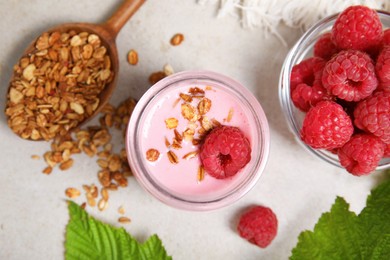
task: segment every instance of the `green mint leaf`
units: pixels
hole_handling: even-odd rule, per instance
[[[292,251],[291,259],[341,259],[360,259],[364,260],[385,259],[390,259],[390,180],[388,180],[374,189],[368,197],[366,206],[358,216],[349,210],[349,205],[342,197],[337,197],[335,202],[332,207],[330,212],[324,213],[320,218],[315,226],[313,231],[305,231],[300,234],[297,245]]]
[[[339,197],[338,196],[329,213],[324,213],[319,220],[314,229],[314,232],[308,231],[303,232],[299,237],[297,247],[293,249],[291,259],[358,259],[359,251],[354,246],[358,238],[359,238],[357,234],[356,215],[348,210],[349,206],[343,198]],[[333,249],[338,248],[338,251]]]
[[[135,239],[122,228],[117,228],[99,221],[88,215],[82,208],[72,201],[69,201],[68,209],[69,209],[70,220],[66,228],[65,255],[66,260],[75,259],[142,259],[171,260],[172,258],[168,256],[164,248],[160,239],[155,234],[151,237],[143,244],[138,243]]]
[[[143,245],[142,243],[140,253],[140,258],[138,258],[144,260],[157,259],[171,259],[167,254],[163,246],[161,241],[157,235],[152,235]]]
[[[375,260],[377,260],[390,259],[390,234],[383,235],[380,239],[372,252],[371,257],[370,259]]]
[[[373,252],[377,245],[379,246],[381,243],[385,243],[386,239],[385,237],[390,235],[390,181],[386,181],[373,190],[367,199],[366,207],[362,211],[359,216],[359,223],[362,230],[362,235],[364,239],[363,252],[364,259],[370,259],[374,252]]]

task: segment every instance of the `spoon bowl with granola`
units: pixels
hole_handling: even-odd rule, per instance
[[[50,140],[57,136],[63,136],[86,122],[98,114],[110,98],[115,88],[117,76],[119,69],[118,55],[115,40],[120,30],[127,21],[139,8],[145,0],[126,0],[110,18],[104,24],[73,23],[63,24],[50,29],[42,34],[30,44],[15,66],[9,85],[5,112],[8,119],[8,124],[12,131],[23,139],[34,140]]]

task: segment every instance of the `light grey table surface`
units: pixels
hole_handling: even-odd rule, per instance
[[[259,182],[246,196],[233,205],[212,212],[191,212],[175,209],[164,205],[144,191],[133,178],[129,178],[129,186],[111,194],[109,209],[103,212],[88,207],[87,211],[100,220],[119,226],[117,208],[122,204],[133,223],[123,227],[141,242],[156,232],[162,240],[168,253],[175,259],[287,259],[296,243],[299,233],[306,229],[312,229],[322,212],[329,210],[337,195],[345,197],[351,204],[351,209],[358,212],[364,207],[366,196],[379,179],[379,175],[357,178],[308,154],[295,140],[289,131],[278,102],[278,79],[283,60],[289,49],[303,32],[282,26],[278,30],[288,43],[288,47],[283,46],[279,40],[272,36],[266,37],[261,28],[243,29],[235,17],[216,18],[216,6],[198,6],[195,0],[178,1],[172,0],[149,0],[123,28],[117,39],[120,61],[119,82],[110,103],[117,104],[129,95],[139,99],[149,86],[148,76],[168,63],[177,71],[196,69],[208,69],[225,74],[239,81],[253,92],[261,103],[269,120],[271,132],[271,144],[269,161]],[[64,190],[71,186],[81,188],[82,184],[98,183],[97,176],[98,167],[94,160],[82,155],[75,157],[75,166],[64,172],[57,169],[49,176],[40,173],[45,166],[44,161],[30,159],[33,154],[42,155],[49,147],[49,143],[25,141],[16,136],[7,126],[5,115],[0,113],[0,259],[62,259],[64,255],[64,237],[68,216]],[[0,77],[1,111],[4,111],[7,87],[13,66],[28,43],[47,28],[65,22],[103,22],[122,1],[64,0],[52,1],[34,0],[28,1],[0,0]],[[279,223],[278,236],[268,248],[261,249],[240,238],[235,229],[238,214],[245,208],[254,204],[261,204],[272,208],[278,216]],[[125,59],[129,49],[137,49],[140,60],[138,66],[130,66]],[[168,43],[172,35],[179,32],[185,34],[185,40],[181,46],[173,47]],[[84,201],[83,195],[76,202]]]

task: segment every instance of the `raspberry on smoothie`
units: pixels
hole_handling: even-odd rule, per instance
[[[215,117],[209,118],[208,112],[213,109],[218,102],[213,105],[217,100],[215,95],[212,99],[205,96],[210,96],[209,91],[217,93],[217,90],[213,90],[211,86],[200,87],[197,86],[193,87],[189,87],[188,91],[179,93],[176,100],[172,104],[172,109],[178,112],[169,117],[164,120],[166,128],[165,137],[160,139],[164,141],[167,150],[166,159],[172,164],[179,164],[182,159],[189,160],[196,160],[199,154],[199,164],[197,172],[197,178],[198,182],[202,182],[206,174],[217,179],[223,179],[234,176],[238,172],[251,160],[251,146],[249,141],[238,127],[223,125]],[[146,159],[150,162],[156,162],[160,156],[159,150],[154,148],[149,148],[146,152]],[[235,109],[231,107],[227,110],[225,119],[218,115],[219,119],[225,123],[229,123],[233,118]],[[177,154],[181,150],[188,152],[180,158]],[[173,138],[167,138],[170,134]]]
[[[213,129],[206,137],[200,149],[200,156],[201,162],[205,170],[209,175],[219,179],[227,178],[233,176],[249,162],[251,158],[251,147],[249,142],[239,128],[231,126],[220,126]]]

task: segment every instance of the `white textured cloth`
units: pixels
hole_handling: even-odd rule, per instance
[[[213,4],[219,4],[218,17],[223,17],[227,15],[236,15],[244,28],[261,27],[266,33],[270,33],[278,37],[284,42],[277,30],[277,26],[282,23],[292,27],[300,27],[304,30],[323,17],[339,12],[351,5],[365,5],[378,10],[385,10],[390,11],[390,0],[196,0],[200,5]]]

